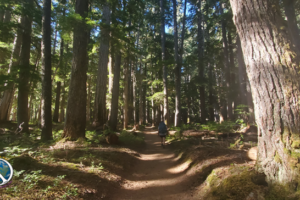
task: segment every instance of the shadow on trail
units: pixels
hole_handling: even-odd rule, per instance
[[[202,147],[195,149],[196,158],[193,158],[193,162],[189,161],[184,154],[181,158],[171,150],[169,146],[163,148],[160,143],[160,139],[157,135],[157,130],[148,128],[145,131],[145,138],[146,146],[145,150],[141,152],[141,157],[131,173],[125,174],[124,178],[128,180],[124,182],[123,188],[110,198],[113,199],[175,199],[192,199],[189,192],[190,188],[201,185],[206,179],[213,169],[224,166],[228,166],[232,163],[243,163],[248,159],[245,152],[241,153],[233,150]],[[196,164],[207,161],[206,160],[212,161],[199,170],[191,170]],[[223,156],[226,159],[219,159]]]

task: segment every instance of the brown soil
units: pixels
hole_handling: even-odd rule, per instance
[[[144,200],[177,199],[193,199],[189,190],[194,178],[191,175],[190,166],[190,162],[179,163],[179,159],[167,144],[164,148],[161,145],[160,138],[157,134],[157,130],[146,128],[145,133],[146,148],[141,154],[140,161],[137,163],[129,174],[124,175],[125,180],[122,185],[121,189],[114,191],[114,194],[111,194],[110,199],[117,200],[135,200],[133,199]]]

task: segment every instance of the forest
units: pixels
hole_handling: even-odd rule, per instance
[[[0,0],[0,157],[12,163],[14,175],[11,186],[0,190],[3,199],[30,199],[150,199],[161,196],[167,199],[248,199],[300,199],[300,81],[299,77],[300,57],[300,1],[291,0],[65,0]],[[157,131],[158,124],[162,121],[166,123],[169,132],[165,146],[161,147]],[[153,173],[156,166],[164,168],[161,179]],[[140,178],[134,177],[134,172],[141,174]],[[191,196],[187,191],[194,188]],[[171,187],[168,192],[160,190]],[[254,157],[248,157],[253,150]],[[178,175],[184,173],[184,178]]]

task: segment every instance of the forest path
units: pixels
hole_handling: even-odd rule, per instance
[[[125,181],[121,188],[116,191],[112,194],[111,199],[116,200],[163,200],[170,199],[174,200],[189,199],[193,199],[191,194],[190,187],[193,178],[189,172],[189,163],[180,164],[173,151],[167,147],[162,148],[160,138],[157,134],[157,130],[152,128],[146,128],[144,132],[146,145],[145,149],[140,154],[140,161],[135,165],[130,174],[125,175]]]

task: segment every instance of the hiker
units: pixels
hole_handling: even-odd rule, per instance
[[[165,138],[167,134],[167,128],[166,124],[162,121],[159,123],[158,130],[158,134],[161,138],[161,145],[165,145]]]

